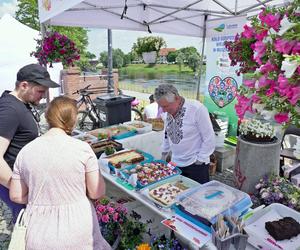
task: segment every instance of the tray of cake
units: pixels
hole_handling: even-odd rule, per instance
[[[202,185],[197,182],[191,179],[181,175],[177,175],[168,179],[158,182],[143,190],[143,194],[153,201],[154,202],[161,206],[165,208],[170,208],[175,202],[178,195],[189,190],[191,188],[193,188]]]
[[[252,202],[250,197],[248,194],[217,181],[211,181],[209,182],[178,195],[176,199],[176,204],[172,207],[177,214],[190,220],[196,224],[202,227],[209,232],[211,231],[211,225],[216,223],[218,214],[234,216],[238,217],[252,206]]]
[[[164,123],[162,119],[160,118],[150,118],[146,120],[146,122],[152,124],[152,130],[155,131],[160,131],[164,129]]]
[[[105,152],[108,148],[112,148],[114,152],[115,152],[119,151],[123,149],[122,144],[116,141],[107,139],[105,140],[103,140],[92,143],[91,146],[93,150],[97,157],[98,159],[101,155],[101,154]]]
[[[250,218],[245,221],[245,230],[249,236],[248,241],[251,244],[255,247],[260,249],[277,250],[283,249],[290,250],[300,250],[300,213],[286,206],[276,203],[274,203],[254,213]]]
[[[72,137],[83,141],[84,141],[90,144],[94,143],[94,142],[98,141],[97,137],[94,136],[90,134],[86,133],[81,133],[83,134],[78,134]]]
[[[152,130],[152,125],[153,124],[142,121],[128,121],[130,122],[126,122],[122,124],[132,127],[134,127],[136,129],[137,133],[141,134],[149,132],[153,131]]]
[[[123,125],[114,125],[109,127],[96,129],[88,132],[87,133],[96,137],[100,140],[105,139],[123,139],[134,135],[138,132],[137,131],[134,127]]]
[[[160,160],[154,160],[150,161],[145,161],[138,164],[135,164],[124,169],[120,171],[120,175],[125,179],[132,185],[138,189],[142,189],[158,182],[169,178],[181,174],[181,170],[178,168],[164,161]]]
[[[104,157],[103,159],[107,161],[109,167],[112,174],[118,174],[120,170],[121,170],[135,163],[139,163],[145,161],[151,161],[153,160],[153,156],[147,153],[140,150],[122,150],[124,151],[117,152],[111,155]]]

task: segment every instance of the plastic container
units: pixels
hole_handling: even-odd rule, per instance
[[[191,179],[181,175],[177,175],[177,176],[161,181],[152,185],[148,189],[144,190],[143,189],[143,194],[144,194],[150,199],[154,202],[161,206],[165,208],[170,208],[175,202],[176,201],[174,197],[174,201],[168,205],[162,203],[157,200],[149,194],[150,191],[163,185],[167,183],[174,184],[178,183],[176,182],[181,182],[187,189],[182,192],[186,192],[191,188],[193,188],[201,185],[201,184]]]
[[[129,121],[131,120],[131,101],[134,100],[134,97],[123,95],[111,95],[107,94],[109,95],[102,95],[93,100],[99,111],[99,116],[101,121],[101,127],[104,127]]]
[[[167,162],[160,160],[154,160],[152,161],[144,161],[139,164],[135,164],[123,169],[123,170],[120,171],[120,175],[125,179],[131,181],[130,178],[132,178],[131,174],[129,174],[130,170],[135,169],[136,169],[137,165],[139,165],[143,166],[152,162],[155,163],[159,163],[163,164],[167,166],[171,169],[173,170],[173,174],[166,176],[162,177],[158,180],[152,181],[146,184],[144,184],[140,181],[137,178],[134,182],[136,183],[130,183],[133,184],[136,188],[137,189],[142,189],[151,185],[155,184],[159,182],[167,179],[181,174],[181,170],[179,168],[170,166]],[[147,175],[149,176],[149,172]]]
[[[146,122],[140,121],[132,121],[128,122],[125,122],[124,125],[127,125],[132,127],[136,129],[137,133],[141,134],[149,132],[153,131],[152,130],[152,124]]]
[[[116,150],[114,151],[119,151],[123,149],[122,144],[113,140],[103,140],[91,144],[91,146],[93,150],[97,157],[98,158],[100,157],[103,152],[104,152],[106,147],[112,147]]]
[[[225,215],[238,217],[240,214],[252,206],[252,202],[250,197],[248,194],[217,181],[211,181],[198,187],[192,189],[184,193],[177,196],[177,203],[175,207],[175,212],[184,217],[192,221],[202,227],[204,223],[204,228],[210,232],[210,225],[216,223],[217,215],[221,214]]]
[[[121,168],[119,168],[119,169],[114,166],[109,162],[108,165],[111,171],[111,174],[114,174],[119,175],[119,171],[129,166],[132,166],[132,164],[121,163]],[[143,155],[144,157],[143,163],[145,161],[151,161],[155,158],[152,155],[147,153],[140,150],[134,150],[137,152]],[[140,163],[138,162],[134,164]]]
[[[85,133],[81,134],[79,134],[75,136],[72,137],[86,142],[90,144],[94,143],[99,140],[95,136]]]
[[[96,129],[88,132],[90,134],[98,138],[99,140],[104,139],[123,139],[132,136],[136,135],[137,132],[135,128],[133,127],[128,126],[124,125],[114,125],[116,126],[111,126],[109,127]],[[119,130],[119,132],[115,131],[118,130]]]
[[[245,225],[245,230],[249,236],[248,242],[252,245],[257,248],[261,248],[273,250],[278,250],[282,249],[286,250],[295,249],[299,249],[300,243],[300,233],[299,235],[288,240],[283,240],[277,241],[273,239],[265,228],[265,223],[268,221],[273,221],[281,219],[284,217],[291,217],[295,219],[300,224],[300,213],[288,207],[278,203],[274,203],[254,213],[250,218],[245,221],[246,227]]]

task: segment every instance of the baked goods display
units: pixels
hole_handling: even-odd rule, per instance
[[[104,141],[99,141],[95,143],[91,144],[91,146],[94,152],[97,156],[99,156],[104,152],[107,147],[112,147],[117,151],[121,150],[123,145],[115,141],[111,140],[102,140]]]
[[[160,131],[164,129],[164,123],[162,119],[160,118],[150,118],[152,119],[147,119],[147,122],[152,124],[152,130],[156,131]]]
[[[152,162],[147,162],[142,164],[138,164],[135,166],[129,169],[124,169],[123,172],[124,173],[128,175],[137,174],[137,178],[138,182],[141,186],[145,186],[173,175],[180,174],[178,169],[169,167],[166,163],[159,161],[154,161]]]
[[[181,193],[187,189],[188,189],[188,186],[185,186],[183,182],[182,181],[178,181],[174,183],[166,183],[150,190],[149,193],[149,194],[152,198],[156,200],[160,203],[164,205],[168,206],[174,203],[176,196]]]
[[[74,138],[84,141],[90,144],[91,144],[96,141],[97,141],[97,138],[91,135],[87,134],[81,134],[83,135],[74,136]]]
[[[290,217],[283,217],[282,219],[275,221],[267,221],[265,224],[265,228],[272,237],[277,241],[286,240],[286,239],[290,239],[300,234],[300,225],[294,218]]]
[[[100,140],[109,138],[116,139],[122,139],[124,135],[125,137],[133,135],[137,132],[136,131],[133,127],[122,125],[116,125],[118,126],[114,126],[103,128],[97,129],[87,132],[90,134],[96,137]]]
[[[138,162],[140,162],[144,160],[144,155],[140,153],[135,150],[131,150],[129,151],[125,151],[114,154],[106,158],[109,162],[112,165],[116,168],[121,168],[121,164],[123,163],[132,164]]]

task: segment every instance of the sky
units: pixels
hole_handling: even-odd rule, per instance
[[[150,34],[146,32],[131,31],[117,30],[112,30],[112,44],[113,48],[119,48],[125,53],[130,52],[134,42],[136,42],[138,37],[142,37],[149,36]],[[100,53],[107,50],[107,30],[103,29],[89,29],[88,36],[89,43],[88,47],[88,51],[94,54],[98,57]],[[158,36],[162,37],[166,42],[168,48],[174,48],[178,49],[184,47],[192,46],[196,47],[200,52],[202,43],[200,38],[188,37],[174,35],[160,34],[156,33],[152,33],[151,35]],[[14,16],[15,10],[16,10],[17,0],[0,0],[0,19],[6,12]]]

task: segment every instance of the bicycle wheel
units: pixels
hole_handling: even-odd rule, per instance
[[[135,108],[131,108],[131,120],[134,121],[143,121],[143,116],[141,112],[137,109]]]
[[[84,131],[88,131],[93,130],[94,126],[94,124],[92,120],[90,119],[89,114],[87,111],[79,111],[77,117],[76,129],[78,129]]]

